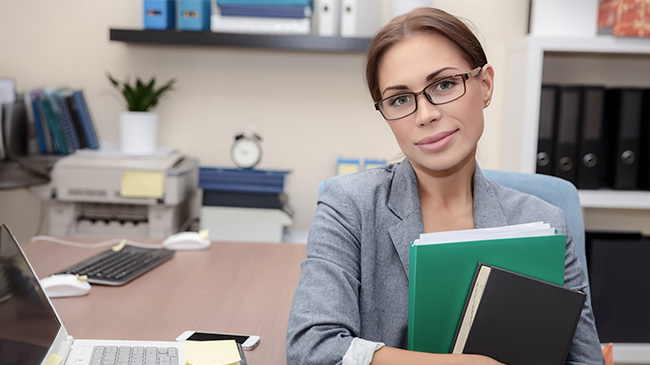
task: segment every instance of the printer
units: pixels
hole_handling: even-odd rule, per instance
[[[63,157],[54,164],[50,186],[49,226],[51,235],[103,237],[115,235],[133,237],[164,238],[182,229],[196,216],[192,211],[198,184],[198,161],[175,152],[161,155],[146,156],[104,155],[95,151],[79,151],[74,154]]]

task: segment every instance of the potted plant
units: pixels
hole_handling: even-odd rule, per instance
[[[119,117],[120,145],[121,151],[126,154],[153,154],[157,149],[158,114],[152,111],[164,95],[171,91],[176,79],[172,79],[160,86],[156,85],[156,80],[154,76],[146,83],[137,76],[134,83],[130,83],[128,78],[124,81],[116,80],[112,75],[107,74],[109,80],[125,99],[127,111],[120,113]]]

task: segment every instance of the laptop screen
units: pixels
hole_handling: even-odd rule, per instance
[[[5,225],[0,225],[0,232],[0,364],[7,365],[25,365],[40,364],[53,342],[61,326],[45,294],[42,290],[31,268],[13,236]]]

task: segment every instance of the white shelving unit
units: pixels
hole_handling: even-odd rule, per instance
[[[502,158],[503,168],[507,170],[533,173],[536,169],[539,107],[540,101],[541,85],[546,82],[584,84],[600,84],[610,86],[643,86],[650,87],[650,39],[634,38],[617,38],[609,36],[571,38],[529,37],[512,47],[508,58],[506,88],[506,94],[508,107],[503,129]],[[580,192],[581,201],[584,208],[650,209],[650,191],[633,191],[585,190]]]
[[[607,86],[641,86],[650,87],[650,39],[624,38],[616,38],[609,36],[547,38],[530,36],[512,47],[508,58],[506,88],[507,103],[508,107],[503,127],[502,158],[503,169],[532,173],[536,172],[536,163],[541,85],[545,83],[574,84],[599,84]],[[618,191],[601,189],[601,190],[579,190],[581,205],[585,208],[650,210],[650,191]],[[650,364],[650,344],[614,344],[615,363],[638,364]]]

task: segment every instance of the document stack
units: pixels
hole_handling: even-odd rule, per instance
[[[217,10],[211,15],[211,28],[212,32],[227,33],[279,34],[309,34],[311,30],[312,0],[217,0]]]
[[[285,178],[289,171],[267,170],[229,169],[225,168],[201,167],[199,171],[199,187],[203,192],[200,222],[201,229],[209,229],[211,240],[232,241],[267,242],[282,242],[284,228],[292,223],[291,210],[288,204],[288,199],[284,190]]]

